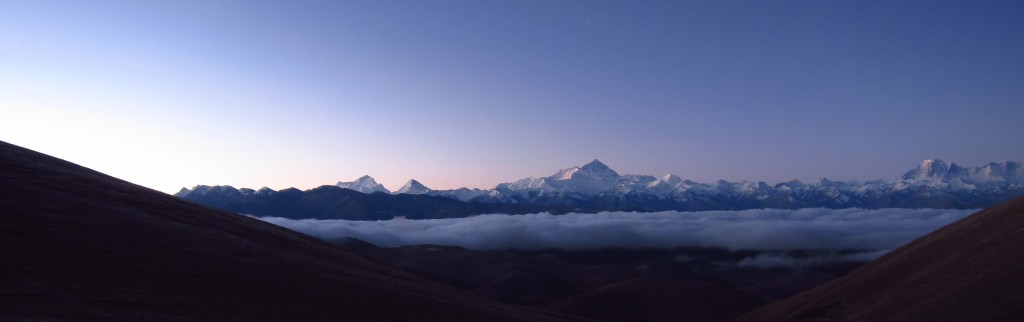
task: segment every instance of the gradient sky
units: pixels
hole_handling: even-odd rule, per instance
[[[895,179],[925,158],[940,158],[968,166],[1024,158],[1024,1],[667,1],[661,2],[607,1],[75,1],[0,1],[0,139],[62,158],[166,193],[197,184],[310,188],[369,174],[393,190],[412,177],[433,188],[486,187],[524,177],[545,175],[598,158],[621,173],[676,174],[699,181],[736,180]]]

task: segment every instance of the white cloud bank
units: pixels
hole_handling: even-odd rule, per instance
[[[361,221],[303,219],[299,220],[271,217],[259,218],[265,221],[321,238],[353,237],[384,247],[421,244],[453,245],[478,250],[517,249],[558,249],[720,247],[735,250],[839,250],[843,249],[890,250],[977,211],[948,209],[830,209],[812,208],[795,210],[768,209],[733,211],[678,212],[673,211],[649,213],[615,212],[555,215],[545,213],[522,215],[489,214],[457,219]],[[765,264],[753,262],[749,265]]]

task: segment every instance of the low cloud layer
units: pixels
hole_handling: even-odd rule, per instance
[[[737,266],[746,267],[769,268],[788,268],[811,267],[832,263],[841,262],[867,262],[888,253],[891,249],[883,249],[881,250],[876,250],[847,253],[842,253],[823,251],[799,257],[795,257],[784,253],[766,252],[745,258],[734,264]]]
[[[866,257],[877,256],[945,225],[971,214],[974,210],[930,209],[814,209],[793,210],[772,209],[731,211],[632,213],[614,212],[557,215],[545,214],[512,215],[496,214],[453,219],[417,220],[396,219],[384,221],[299,220],[271,217],[259,219],[321,238],[353,237],[384,247],[421,244],[453,245],[478,250],[515,249],[560,249],[717,247],[738,250],[780,251],[785,250],[832,250],[853,249],[878,251]],[[752,258],[749,266],[773,266],[774,258]]]

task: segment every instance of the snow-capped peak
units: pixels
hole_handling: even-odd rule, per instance
[[[593,177],[602,178],[616,178],[620,176],[618,173],[603,163],[596,159],[578,169],[580,170],[573,174],[573,177],[577,177],[579,175],[585,175]]]
[[[937,205],[949,205],[950,199],[959,203],[961,193],[997,197],[1024,194],[1024,165],[1019,162],[994,162],[978,167],[963,167],[935,159],[922,162],[903,176],[904,180],[838,181],[822,178],[809,184],[794,180],[770,185],[764,182],[718,180],[710,183],[700,183],[670,174],[660,177],[632,174],[620,175],[597,159],[583,166],[566,168],[548,177],[531,177],[500,184],[490,190],[462,188],[451,190],[431,190],[416,180],[410,180],[395,193],[451,197],[462,201],[512,203],[525,203],[536,202],[540,205],[558,205],[562,207],[592,207],[594,200],[614,206],[633,204],[640,209],[668,209],[685,210],[704,209],[710,205],[718,203],[729,209],[737,207],[787,208],[800,207],[865,207],[911,205],[915,207]],[[268,188],[258,190],[233,188],[229,186],[197,186],[191,189],[183,188],[175,195],[196,200],[218,195],[234,198],[250,198],[279,193],[288,195],[299,190],[291,188],[276,192]],[[363,176],[351,182],[338,182],[336,186],[366,193],[389,191],[369,176]],[[976,207],[989,206],[984,203],[957,204],[956,207]],[[984,197],[977,200],[989,201]]]
[[[356,182],[363,183],[371,184],[375,184],[377,183],[375,180],[375,179],[368,175],[364,175],[357,179]]]
[[[553,175],[548,178],[550,178],[554,180],[567,180],[571,179],[573,174],[580,170],[580,167],[572,167],[570,168],[562,169]]]
[[[585,170],[590,169],[590,171],[609,170],[611,169],[606,165],[597,159],[595,159],[590,162],[582,166],[583,167],[580,168]]]
[[[357,191],[364,193],[382,192],[390,194],[391,192],[382,185],[376,182],[373,178],[368,175],[365,175],[351,182],[343,182],[339,181],[336,186]]]
[[[661,181],[662,181],[671,186],[675,186],[683,181],[678,175],[672,174],[666,174],[666,175],[662,177]]]
[[[944,161],[939,159],[928,159],[921,162],[915,169],[908,172],[903,175],[902,179],[907,180],[941,180],[946,178],[951,166]]]
[[[402,187],[395,192],[395,194],[424,194],[430,192],[431,190],[416,180],[415,179],[411,179]]]

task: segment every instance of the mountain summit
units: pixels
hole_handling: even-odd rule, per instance
[[[921,162],[915,169],[910,171],[903,175],[902,179],[907,180],[924,180],[933,179],[942,180],[947,178],[951,169],[951,166],[941,159],[929,159]],[[952,169],[958,169],[959,167],[953,164]]]
[[[619,176],[619,174],[603,163],[596,159],[578,169],[581,170],[575,173],[589,176],[603,178],[614,178]]]
[[[590,162],[582,166],[581,169],[589,169],[606,170],[610,170],[610,168],[599,160],[595,159]]]
[[[562,191],[568,191],[586,194],[597,194],[608,191],[615,190],[617,185],[621,178],[619,174],[603,163],[596,159],[574,171],[566,178],[565,174],[557,178],[551,177],[544,178],[551,185]]]
[[[425,186],[416,180],[411,178],[405,185],[395,192],[395,194],[424,194],[433,190]]]
[[[343,182],[339,181],[336,186],[343,188],[349,189],[369,194],[375,192],[381,192],[389,194],[392,193],[382,185],[376,182],[373,178],[368,175],[365,175],[352,182]]]

